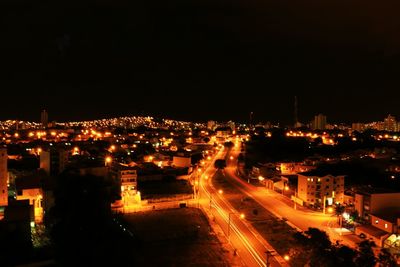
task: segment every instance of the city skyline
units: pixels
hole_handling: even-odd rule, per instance
[[[234,121],[240,123],[249,123],[249,117],[252,112],[252,123],[258,123],[269,122],[278,123],[284,126],[294,125],[295,119],[293,115],[294,109],[294,96],[291,103],[287,103],[288,109],[292,103],[292,109],[282,114],[267,114],[266,111],[259,110],[258,112],[252,111],[240,113],[236,110],[230,115],[214,113],[197,114],[193,115],[182,112],[182,113],[173,111],[169,113],[164,111],[148,111],[144,109],[133,108],[133,111],[117,111],[97,110],[96,114],[92,113],[82,114],[79,108],[66,113],[62,106],[51,103],[52,109],[46,108],[41,108],[37,106],[26,106],[30,110],[21,116],[22,112],[11,109],[4,110],[7,104],[0,107],[0,117],[0,121],[13,120],[36,122],[41,122],[42,119],[39,113],[45,110],[48,114],[49,123],[53,121],[59,122],[89,121],[103,119],[109,119],[121,117],[142,116],[149,116],[164,119],[168,119],[180,121],[197,122],[206,122],[210,120],[222,121]],[[347,124],[356,123],[368,123],[376,121],[380,121],[390,115],[397,117],[399,113],[389,111],[394,109],[384,109],[388,112],[382,111],[372,110],[368,115],[364,113],[364,116],[354,116],[338,115],[333,112],[328,112],[307,110],[304,113],[299,107],[297,112],[298,122],[304,124],[308,124],[313,121],[316,115],[321,114],[326,115],[328,124],[338,124],[343,123]]]
[[[3,67],[0,73],[0,258],[1,266],[179,266],[317,267],[346,266],[351,267],[400,266],[400,104],[400,21],[399,17],[400,1],[330,0],[291,1],[287,0],[198,0],[142,1],[110,0],[92,1],[4,0],[0,2],[1,23],[0,62]]]

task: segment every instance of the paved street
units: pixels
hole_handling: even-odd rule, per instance
[[[271,251],[274,249],[268,245],[266,241],[259,236],[254,230],[249,227],[239,213],[233,209],[231,205],[224,199],[223,193],[219,193],[215,188],[213,188],[210,182],[216,171],[213,166],[213,162],[212,161],[201,176],[200,183],[200,203],[203,209],[207,209],[212,212],[216,223],[218,223],[228,237],[233,247],[234,247],[246,266],[267,266],[267,251]],[[287,266],[287,263],[278,255],[269,257],[270,266]],[[219,151],[214,159],[223,158],[226,154],[224,151]]]
[[[239,177],[236,173],[236,167],[237,157],[240,152],[239,146],[235,146],[230,152],[227,158],[234,157],[226,161],[229,163],[226,169],[227,178],[231,180],[232,184],[234,185],[244,193],[254,199],[265,208],[279,218],[285,218],[290,225],[302,231],[306,230],[310,227],[314,227],[326,231],[333,242],[337,240],[351,247],[356,247],[357,243],[361,241],[361,239],[352,233],[339,229],[336,223],[336,217],[329,214],[324,214],[306,209],[297,205],[297,209],[294,209],[293,203],[286,197],[272,190],[269,190],[264,187],[259,187],[248,183]]]

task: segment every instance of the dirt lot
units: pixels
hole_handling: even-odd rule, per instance
[[[133,234],[135,242],[137,242],[136,250],[132,256],[135,266],[230,266],[229,259],[229,251],[223,248],[213,232],[210,232],[210,227],[206,218],[200,210],[192,208],[177,209],[146,212],[142,212],[124,216],[124,223]]]

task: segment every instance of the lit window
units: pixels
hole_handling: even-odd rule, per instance
[[[388,228],[388,224],[386,222],[385,224],[385,228],[387,229]]]

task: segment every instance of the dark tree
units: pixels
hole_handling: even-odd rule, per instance
[[[302,233],[295,233],[294,237],[297,243],[303,252],[305,252],[308,256],[308,261],[311,266],[330,266],[333,264],[332,249],[332,245],[327,234],[324,232],[316,228],[309,228],[308,230]]]
[[[224,145],[225,148],[230,148],[234,147],[234,143],[230,141],[229,142],[225,142]]]
[[[383,250],[382,248],[378,257],[378,263],[383,267],[393,267],[398,266],[396,262],[396,260],[393,256],[387,249],[383,248]]]
[[[221,170],[225,168],[226,166],[226,161],[223,159],[217,159],[214,164],[214,167],[217,169]]]
[[[57,185],[55,193],[55,205],[51,212],[52,222],[51,235],[55,248],[57,265],[64,266],[94,266],[100,264],[109,264],[112,262],[117,263],[121,258],[124,252],[123,243],[123,236],[119,231],[112,219],[110,207],[113,196],[109,193],[111,185],[102,177],[90,176],[79,176],[72,174],[64,174],[57,178]]]
[[[344,206],[340,204],[336,204],[335,207],[335,214],[336,216],[340,216],[344,213],[345,209],[345,206]]]
[[[363,241],[359,244],[359,252],[355,260],[355,262],[356,266],[363,267],[374,267],[376,263],[376,259],[372,248],[375,246],[375,243],[367,240]]]
[[[354,259],[356,257],[357,253],[358,252],[346,246],[341,245],[337,245],[335,248],[335,252],[336,266],[343,266],[350,267],[355,266]]]

